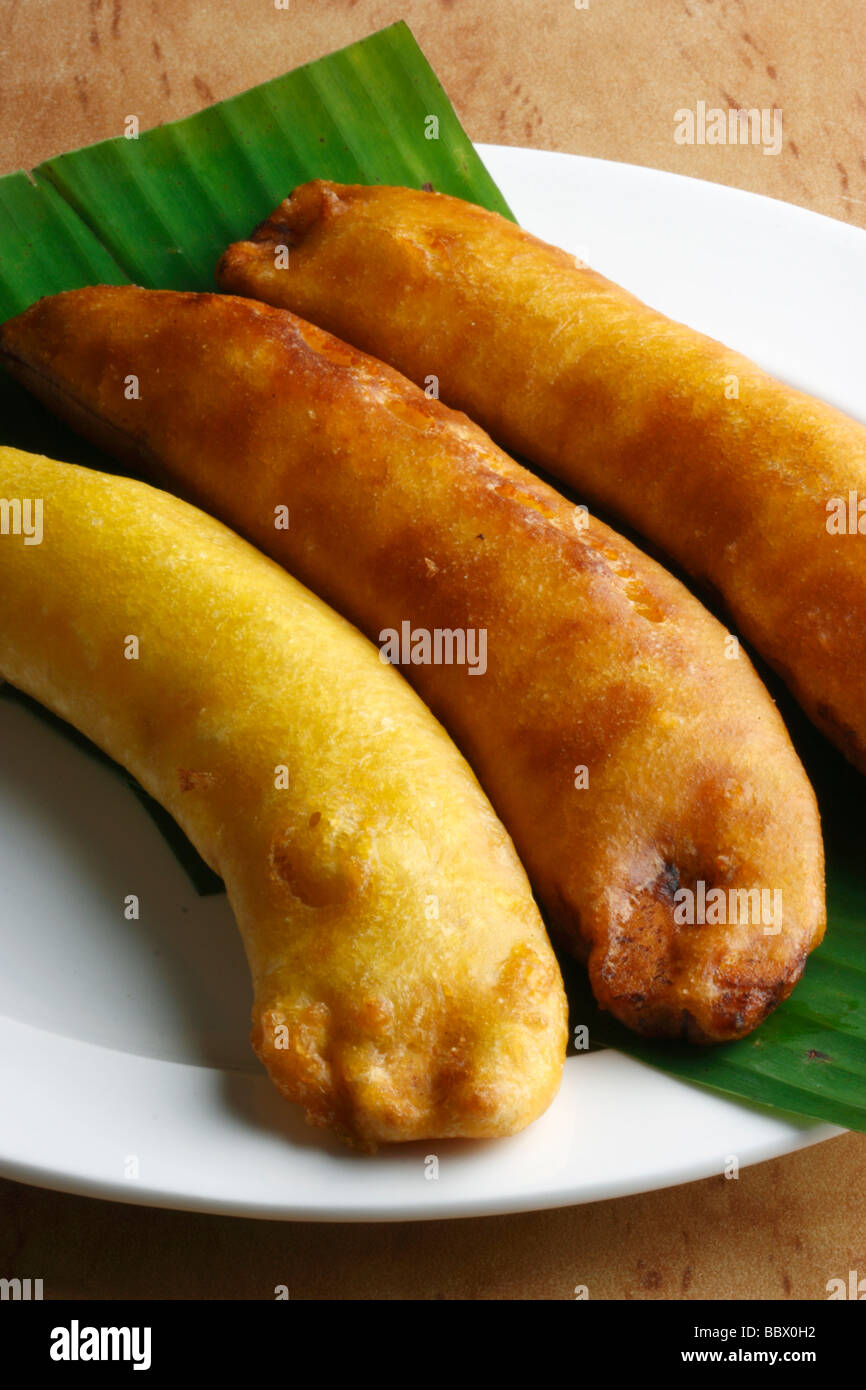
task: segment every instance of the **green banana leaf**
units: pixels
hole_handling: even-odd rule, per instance
[[[405,24],[399,23],[300,69],[183,120],[128,139],[123,136],[47,161],[34,171],[0,178],[0,319],[16,313],[43,294],[94,283],[137,283],[156,288],[213,289],[213,266],[227,243],[244,236],[298,183],[319,176],[349,182],[429,185],[512,215],[467,138],[447,98]],[[825,941],[812,957],[794,994],[749,1039],[708,1049],[642,1041],[597,1009],[580,968],[563,961],[575,1024],[588,1024],[592,1045],[613,1046],[676,1076],[784,1113],[866,1131],[866,865],[862,779],[811,728],[772,676],[765,672],[818,793],[825,829],[828,862],[829,926]],[[117,472],[118,465],[72,434],[0,372],[0,442]],[[153,812],[201,891],[213,891],[213,877],[158,813]]]

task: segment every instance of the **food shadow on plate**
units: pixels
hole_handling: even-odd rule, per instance
[[[0,1012],[53,1033],[143,1056],[203,1066],[229,1066],[252,1072],[259,1067],[249,1048],[250,986],[242,946],[225,893],[202,895],[129,791],[130,779],[72,729],[8,687],[0,689],[0,746],[2,750],[5,881],[2,933],[5,967],[0,984]],[[139,918],[125,915],[129,894],[139,898]],[[28,914],[25,933],[16,903]]]

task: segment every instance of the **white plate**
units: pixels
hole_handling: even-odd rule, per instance
[[[0,717],[0,1173],[28,1182],[131,1202],[258,1216],[318,1220],[415,1219],[539,1209],[637,1192],[720,1173],[733,1156],[742,1165],[785,1153],[842,1132],[830,1126],[791,1121],[677,1081],[612,1051],[569,1058],[561,1093],[545,1117],[515,1139],[484,1144],[432,1142],[360,1158],[313,1130],[274,1091],[250,1052],[247,1035],[250,996],[245,960],[225,898],[198,899],[149,817],[119,779],[18,705],[2,702]],[[855,308],[866,299],[866,234],[783,203],[666,173],[572,156],[483,146],[481,152],[523,226],[577,254],[659,307],[751,354],[779,375],[858,413],[866,324]],[[141,920],[125,921],[122,900],[131,892],[141,898]],[[439,1157],[438,1179],[429,1178],[428,1153]]]

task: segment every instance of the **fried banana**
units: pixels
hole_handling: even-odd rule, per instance
[[[443,400],[468,413],[506,447],[526,456],[641,533],[722,601],[737,628],[784,680],[807,714],[861,771],[866,771],[866,427],[817,399],[783,384],[743,356],[655,311],[568,254],[531,236],[502,217],[454,197],[403,188],[347,186],[316,180],[298,188],[248,240],[231,246],[222,258],[217,277],[223,288],[293,310],[395,366],[419,384],[436,378]]]
[[[254,985],[252,1043],[279,1091],[304,1107],[310,1120],[364,1150],[385,1142],[437,1137],[491,1137],[515,1133],[545,1110],[559,1086],[567,1038],[566,1002],[559,970],[515,849],[454,745],[406,683],[353,627],[238,536],[181,500],[143,484],[0,447],[0,594],[0,674],[79,729],[126,768],[172,814],[207,862],[223,878],[244,942]],[[20,522],[38,509],[41,524],[24,534]]]
[[[585,959],[598,1002],[641,1033],[717,1041],[747,1033],[792,989],[824,928],[822,843],[815,799],[776,709],[743,652],[731,651],[726,631],[677,580],[619,536],[509,459],[474,425],[381,364],[288,313],[242,298],[98,286],[45,299],[1,329],[0,352],[8,368],[65,418],[140,469],[222,517],[358,624],[406,674],[459,743],[512,836],[552,924]],[[755,896],[780,912],[736,908]],[[713,910],[696,911],[710,892]]]

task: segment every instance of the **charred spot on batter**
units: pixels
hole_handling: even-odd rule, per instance
[[[656,894],[667,901],[673,903],[675,895],[680,887],[680,878],[677,866],[670,862],[666,862],[656,880]]]
[[[215,778],[213,772],[178,768],[178,782],[181,792],[187,792],[193,790],[206,790],[214,784]]]

